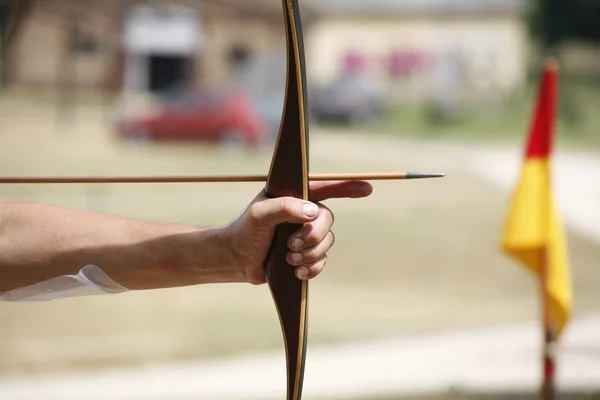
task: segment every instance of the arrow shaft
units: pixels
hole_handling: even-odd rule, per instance
[[[113,183],[199,183],[264,182],[268,179],[266,175],[207,175],[203,176],[179,176],[147,177],[135,176],[113,177],[92,177],[88,176],[74,177],[0,177],[0,184],[79,184],[104,183],[108,184]],[[431,173],[421,173],[401,172],[399,173],[355,173],[333,174],[309,174],[309,180],[314,181],[348,181],[365,180],[369,181],[378,180],[395,180],[418,179],[434,178],[443,177],[443,174]]]

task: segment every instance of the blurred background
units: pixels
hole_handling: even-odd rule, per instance
[[[336,216],[336,244],[323,275],[311,283],[309,332],[304,399],[536,399],[540,378],[541,336],[539,291],[535,277],[499,252],[499,240],[510,196],[518,174],[544,57],[555,56],[561,67],[555,190],[567,228],[573,279],[575,317],[558,349],[558,387],[564,399],[600,399],[600,140],[600,0],[302,0],[301,5],[305,39],[310,112],[310,167],[312,172],[445,171],[443,180],[374,183],[375,193],[367,199],[328,201]],[[281,2],[274,0],[0,0],[0,175],[158,175],[267,173],[281,117],[286,77],[285,37]],[[282,335],[268,288],[245,285],[210,285],[198,287],[68,300],[42,304],[0,304],[0,399],[282,399],[284,394],[285,366]],[[0,201],[28,200],[155,221],[221,226],[235,219],[263,186],[259,184],[148,184],[136,185],[1,185]]]

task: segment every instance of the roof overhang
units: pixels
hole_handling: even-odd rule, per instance
[[[318,15],[368,15],[372,16],[407,15],[423,15],[442,16],[496,14],[500,13],[507,14],[525,14],[528,10],[527,2],[520,0],[367,0],[304,0]]]

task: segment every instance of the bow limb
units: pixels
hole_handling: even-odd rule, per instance
[[[308,140],[306,73],[304,58],[304,48],[301,21],[298,0],[282,0],[285,24],[287,55],[287,76],[286,89],[281,126],[265,188],[268,197],[290,196],[307,200],[309,196]],[[265,267],[267,279],[280,320],[285,345],[287,372],[287,400],[301,400],[302,393],[306,348],[308,296],[308,282],[297,279],[294,273],[295,268],[287,263],[286,256],[288,249],[287,240],[290,235],[303,225],[285,223],[277,227],[269,255]]]

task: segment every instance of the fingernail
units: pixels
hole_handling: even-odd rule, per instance
[[[300,279],[304,279],[308,277],[309,270],[305,267],[301,267],[297,269],[297,277]]]
[[[312,203],[307,203],[303,205],[303,211],[305,215],[305,216],[310,217],[316,216],[319,210],[318,206],[316,204]]]
[[[299,238],[295,238],[293,241],[294,250],[295,249],[299,249],[304,245],[304,241],[303,240]]]
[[[293,253],[292,256],[292,261],[295,263],[299,263],[303,258],[301,254],[299,253]]]

